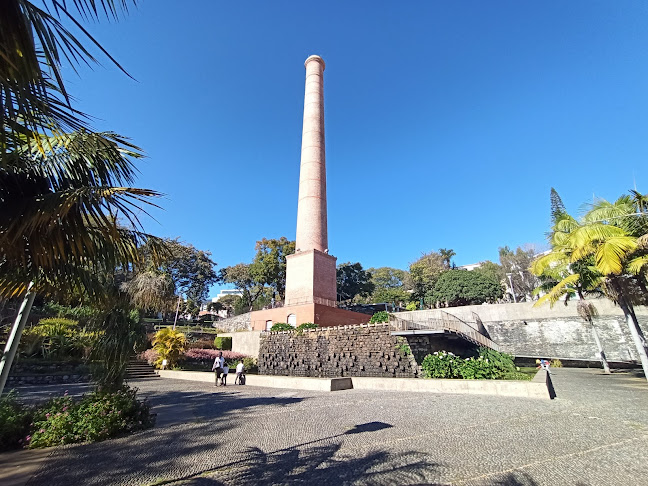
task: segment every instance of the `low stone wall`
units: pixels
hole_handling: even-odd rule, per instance
[[[69,375],[9,375],[7,382],[7,386],[18,386],[41,385],[76,383],[86,383],[91,382],[91,374],[71,374]]]
[[[252,328],[251,313],[246,313],[240,315],[227,318],[213,323],[214,328],[222,329],[227,332],[233,332],[237,330],[251,330]]]
[[[390,334],[390,326],[385,324],[325,328],[305,331],[300,335],[293,332],[267,332],[261,334],[259,357],[259,373],[269,375],[286,375],[312,377],[365,376],[384,377],[416,377],[419,372],[418,365],[411,354],[407,355],[398,347],[400,341]]]
[[[12,365],[10,377],[9,375],[7,382],[11,386],[24,385],[54,384],[90,382],[91,378],[89,370],[89,366],[79,362],[67,362],[37,361],[26,361],[19,360]]]

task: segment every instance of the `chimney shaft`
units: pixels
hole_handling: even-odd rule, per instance
[[[318,56],[309,56],[305,63],[306,72],[303,125],[299,190],[296,242],[296,247],[303,251],[315,249],[323,252],[328,248],[327,221],[326,178],[323,89],[323,74],[325,67],[324,61]]]

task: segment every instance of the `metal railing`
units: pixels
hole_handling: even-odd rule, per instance
[[[265,308],[281,308],[285,306],[292,306],[310,304],[318,304],[325,305],[331,307],[337,307],[337,302],[334,300],[326,299],[314,296],[312,297],[297,299],[287,299],[283,301],[275,301],[270,304]]]
[[[452,332],[475,344],[491,348],[495,350],[499,350],[499,346],[486,336],[480,332],[477,322],[474,324],[463,321],[455,316],[439,310],[417,313],[417,317],[416,321],[404,319],[390,313],[390,323],[392,327],[398,331],[435,330]]]

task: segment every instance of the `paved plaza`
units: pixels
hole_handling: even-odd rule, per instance
[[[597,370],[556,369],[553,376],[558,398],[552,401],[520,398],[349,390],[334,392],[314,392],[234,386],[215,388],[206,383],[161,379],[135,382],[142,395],[149,398],[158,414],[157,427],[131,436],[99,443],[56,448],[28,485],[168,485],[343,484],[578,485],[648,484],[648,385],[631,371],[606,377]],[[42,396],[43,389],[30,395]]]

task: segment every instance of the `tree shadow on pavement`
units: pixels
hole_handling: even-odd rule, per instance
[[[301,397],[284,397],[250,396],[233,391],[227,392],[206,393],[202,390],[194,392],[180,391],[169,391],[158,393],[147,393],[146,396],[152,406],[152,411],[157,414],[156,428],[184,422],[199,421],[222,420],[234,413],[270,405],[282,407],[297,404],[305,399]]]
[[[357,484],[387,485],[402,484],[423,484],[434,485],[438,479],[438,465],[427,460],[426,454],[414,452],[400,453],[391,453],[384,451],[376,451],[361,455],[346,455],[336,456],[342,446],[341,442],[304,448],[290,448],[272,452],[265,452],[257,448],[251,448],[244,452],[240,460],[210,471],[203,472],[200,476],[180,481],[173,481],[166,484],[189,486],[251,485],[270,484],[276,485],[287,484],[334,484],[338,485]]]
[[[496,478],[491,478],[480,484],[491,486],[539,486],[538,482],[532,478],[529,474],[518,471],[504,474]],[[574,486],[587,486],[587,483],[581,483],[579,482],[574,484]]]

